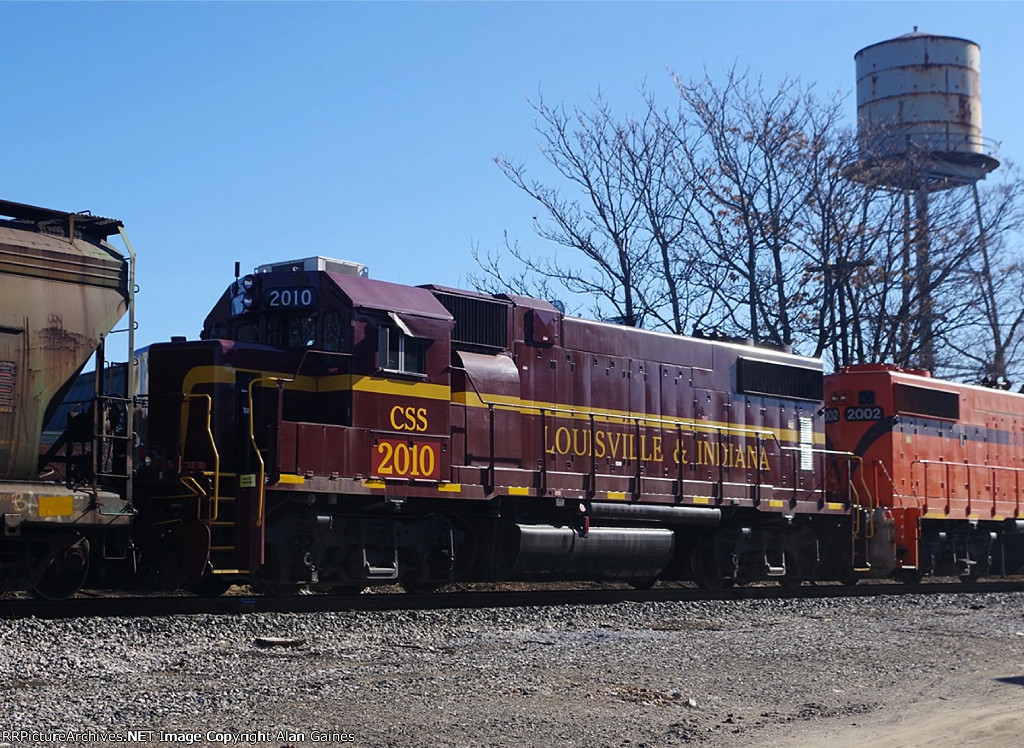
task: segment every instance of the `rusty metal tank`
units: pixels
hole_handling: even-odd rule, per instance
[[[120,221],[86,214],[69,213],[0,200],[0,215],[10,219],[0,221],[0,481],[36,480],[41,431],[48,411],[57,405],[59,393],[89,359],[129,306],[129,262],[105,239],[121,230]]]
[[[956,37],[921,33],[915,28],[912,33],[865,47],[856,53],[858,135],[862,153],[874,159],[900,160],[917,156],[929,162],[936,178],[944,176],[965,181],[980,179],[999,164],[991,154],[992,146],[982,135],[980,48],[975,42]]]

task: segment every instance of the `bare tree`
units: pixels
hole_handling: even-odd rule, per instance
[[[952,353],[945,365],[949,372],[962,378],[995,383],[1021,379],[1024,374],[1024,261],[1020,249],[1024,225],[1024,187],[1014,166],[1005,164],[1001,180],[984,188],[973,185],[967,192],[974,211],[975,231],[959,275],[967,302],[962,305],[960,323],[943,341]]]
[[[525,166],[500,156],[494,160],[510,181],[540,204],[547,220],[535,220],[535,231],[540,237],[580,253],[585,263],[573,262],[567,264],[550,257],[527,256],[506,243],[510,253],[548,283],[557,282],[571,293],[595,297],[598,311],[607,304],[621,323],[639,327],[643,322],[643,299],[650,278],[644,243],[636,237],[643,210],[632,184],[629,137],[644,131],[618,126],[606,105],[598,98],[593,112],[573,111],[571,115],[562,107],[548,106],[542,99],[533,106],[540,119],[536,129],[541,138],[541,154],[582,197],[568,196],[562,190],[528,178]]]
[[[772,87],[733,69],[721,79],[676,80],[679,99],[664,110],[644,91],[642,117],[617,119],[599,96],[591,112],[534,103],[542,155],[557,176],[555,186],[527,177],[526,166],[502,156],[494,160],[511,182],[540,204],[534,227],[539,237],[571,252],[568,261],[539,250],[526,251],[506,236],[504,254],[475,255],[484,275],[473,280],[477,287],[559,295],[558,288],[594,300],[591,311],[601,317],[683,333],[698,329],[796,348],[840,366],[862,362],[890,362],[910,367],[927,361],[942,373],[1004,377],[1024,366],[1016,361],[1024,352],[1024,266],[1017,249],[1024,218],[1024,188],[1015,173],[998,186],[975,195],[967,188],[938,190],[929,196],[927,216],[911,190],[893,186],[914,183],[913,174],[885,173],[885,169],[920,169],[913,160],[885,162],[850,178],[859,157],[856,135],[844,121],[845,98],[838,94],[822,97],[796,79]],[[510,256],[517,267],[511,274],[501,263]]]
[[[1015,171],[1006,171],[1000,183],[978,191],[964,184],[930,193],[925,227],[920,225],[921,207],[913,185],[919,181],[912,175],[905,177],[905,190],[886,186],[902,182],[898,175],[876,174],[863,182],[863,213],[859,233],[860,249],[844,295],[851,308],[849,333],[851,362],[889,362],[905,367],[930,369],[943,375],[974,379],[1006,369],[1000,361],[1019,325],[1013,325],[1021,302],[1010,299],[1008,279],[1019,265],[1010,248],[1021,230],[1022,188]],[[909,161],[891,163],[888,168],[927,168]],[[927,253],[921,253],[922,232],[926,232]],[[848,361],[841,356],[833,356],[838,365]]]

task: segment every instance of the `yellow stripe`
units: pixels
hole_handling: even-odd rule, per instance
[[[832,510],[842,510],[845,508],[843,504],[831,502],[827,502],[826,505],[827,509]]]
[[[783,507],[784,503],[780,500],[769,500],[769,508],[779,508]]]
[[[720,429],[732,429],[725,434],[773,436],[784,443],[798,442],[799,433],[796,429],[733,425],[716,421],[638,413],[523,399],[512,396],[483,393],[486,401],[476,392],[453,392],[449,386],[427,383],[358,375],[337,375],[320,378],[301,376],[284,383],[284,389],[314,392],[352,391],[392,396],[452,402],[475,408],[485,408],[492,405],[529,415],[547,411],[550,418],[589,422],[592,416],[596,422],[630,424],[638,419],[644,427],[669,430],[679,427],[699,433],[714,433]],[[228,366],[197,366],[189,371],[183,383],[183,392],[190,395],[198,384],[234,384],[236,373],[243,372],[268,377],[291,379],[292,374],[265,372],[249,369],[238,369]],[[814,434],[814,445],[824,446],[824,434],[819,431]]]
[[[527,402],[518,397],[506,395],[489,395],[486,404],[480,396],[480,395],[474,392],[452,392],[451,398],[453,403],[465,405],[472,407],[486,407],[491,404],[515,407],[525,405]]]
[[[462,485],[457,483],[442,483],[437,486],[437,490],[440,492],[453,492],[457,493],[462,491]]]
[[[293,378],[291,373],[262,371],[253,369],[239,369],[229,366],[204,365],[191,368],[185,377],[182,390],[186,394],[192,394],[196,386],[202,384],[234,384],[237,373],[246,373],[260,376],[282,378],[285,390],[316,392],[350,391],[448,401],[451,397],[450,386],[360,375],[340,375],[324,377],[299,376]]]
[[[618,491],[608,491],[606,495],[609,500],[626,500],[626,493]]]
[[[698,504],[710,504],[711,502],[710,497],[703,497],[697,496],[692,499],[693,503]]]
[[[365,479],[361,482],[364,487],[372,489],[382,489],[386,488],[386,484],[384,481],[380,480]]]
[[[302,484],[306,481],[304,476],[288,474],[281,474],[278,479],[278,483],[283,484]]]
[[[521,496],[530,494],[530,490],[528,487],[524,487],[512,486],[513,487],[508,487],[507,491],[508,495],[517,495]]]
[[[369,377],[362,377],[352,376],[348,387],[341,387],[340,389],[351,389],[356,392],[360,392],[387,395],[449,401],[451,393],[450,387],[444,385]]]
[[[539,415],[541,411],[547,411],[548,418],[589,422],[591,417],[598,423],[618,423],[630,425],[637,420],[647,428],[669,430],[679,427],[701,433],[716,433],[718,429],[727,430],[724,435],[752,436],[758,434],[768,437],[773,436],[785,443],[798,442],[800,432],[796,429],[759,426],[737,425],[708,420],[637,413],[630,411],[612,410],[540,401],[532,401],[505,395],[456,391],[451,393],[451,402],[481,409],[493,405],[501,409],[517,411],[523,415]],[[814,435],[814,446],[824,446],[825,437],[823,432],[817,431]]]

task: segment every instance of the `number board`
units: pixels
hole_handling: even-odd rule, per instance
[[[397,478],[431,480],[440,480],[441,442],[409,439],[378,438],[374,440],[372,456],[372,475],[383,478]]]
[[[877,421],[884,417],[884,411],[882,407],[878,406],[851,406],[844,409],[844,417],[847,422],[854,422]]]
[[[301,309],[317,307],[318,295],[316,288],[306,286],[304,287],[276,288],[263,289],[263,306],[271,309]]]

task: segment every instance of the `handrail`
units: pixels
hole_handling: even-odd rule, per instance
[[[208,394],[182,394],[184,402],[194,399],[206,401],[206,417],[205,428],[211,450],[214,458],[213,483],[214,490],[208,521],[212,522],[217,520],[219,515],[219,504],[220,458],[212,430],[212,397]],[[179,455],[184,456],[187,434],[182,430],[179,451]]]
[[[195,496],[201,499],[209,495],[192,475],[179,476],[179,482]],[[200,522],[205,521],[202,516],[201,505],[197,503],[197,513],[196,520]]]
[[[490,403],[486,403],[475,382],[467,369],[463,368],[458,369],[466,373],[466,379],[472,387],[478,398],[484,403],[488,405],[489,429],[489,449],[490,451],[487,478],[488,485],[486,487],[488,493],[492,492],[496,478],[495,439],[494,404]],[[450,468],[450,477],[452,472]]]
[[[632,496],[634,501],[639,501],[642,494],[643,466],[643,459],[636,459],[635,463],[634,486],[633,484]],[[640,422],[640,418],[634,418],[636,444],[640,444],[642,438]],[[591,452],[597,451],[591,446]]]
[[[125,395],[130,404],[127,408],[125,429],[127,435],[131,436],[134,447],[134,425],[135,380],[134,374],[136,365],[135,350],[135,295],[136,255],[122,224],[118,224],[118,231],[129,255],[127,313],[128,311],[128,359],[126,363],[125,382]],[[124,493],[125,499],[128,504],[132,503],[133,498],[132,487],[133,483],[130,479],[125,482]],[[128,448],[126,452],[126,472],[131,475],[133,468],[133,448]]]
[[[677,471],[677,483],[675,497],[676,503],[682,503],[685,497],[684,486],[684,465],[681,446],[682,442],[682,424],[678,423],[676,426],[677,447],[675,451]],[[760,437],[758,437],[758,448],[760,448]],[[758,474],[760,478],[760,470],[758,467]]]
[[[256,521],[256,527],[262,527],[264,518],[266,493],[265,486],[265,464],[256,441],[253,411],[253,389],[259,382],[272,381],[277,383],[278,388],[289,382],[294,382],[295,378],[269,377],[258,377],[249,381],[247,389],[248,399],[248,419],[249,439],[257,458],[259,464],[258,479],[258,507]]]
[[[968,515],[972,505],[973,486],[971,485],[972,471],[982,470],[990,473],[989,496],[990,502],[994,505],[998,500],[998,489],[996,483],[997,476],[1001,474],[1013,476],[1015,486],[1019,486],[1024,469],[1007,466],[940,460],[923,460],[917,459],[910,463],[912,470],[915,465],[923,465],[924,494],[923,505],[926,511],[928,503],[927,480],[929,466],[942,466],[944,473],[943,477],[947,486],[945,494],[946,503],[945,508],[946,514],[950,512],[949,501],[951,496],[950,473],[951,468],[965,468],[967,472],[967,491]],[[1014,506],[1019,511],[1021,498],[1019,489],[1015,493]],[[912,483],[911,489],[915,500],[921,502],[922,498]]]
[[[716,436],[720,443],[724,435],[736,435],[755,438],[759,449],[765,440],[772,441],[780,452],[806,452],[807,445],[788,446],[781,442],[775,430],[766,428],[718,425],[701,425],[692,419],[683,417],[666,418],[641,414],[618,414],[606,411],[596,413],[589,409],[569,408],[531,404],[526,402],[506,403],[487,399],[472,379],[467,377],[470,386],[482,405],[486,406],[493,426],[493,414],[496,409],[521,411],[525,410],[536,411],[541,419],[543,435],[546,418],[552,415],[563,415],[587,421],[592,432],[597,418],[612,422],[619,421],[625,426],[634,425],[639,433],[641,425],[674,429],[680,444],[684,433],[693,437],[702,432]],[[864,493],[869,498],[868,508],[873,510],[876,504],[875,496],[868,485],[863,472],[863,459],[849,452],[816,447],[812,445],[810,449],[812,455],[843,457],[861,463],[860,478]],[[677,497],[681,497],[684,474],[681,452],[677,460]],[[855,482],[851,479],[847,483],[859,505],[860,495]],[[546,460],[541,460],[541,488],[546,487]],[[596,456],[591,453],[591,474],[596,473]],[[757,469],[758,492],[763,478],[759,463]],[[492,449],[491,466],[494,459]]]

